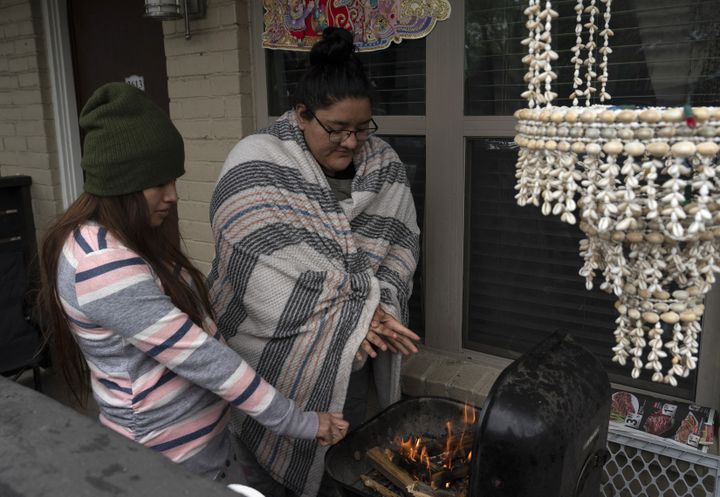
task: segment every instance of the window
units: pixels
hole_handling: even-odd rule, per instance
[[[578,228],[561,222],[554,216],[544,217],[536,207],[517,207],[514,198],[516,148],[510,139],[467,138],[467,275],[465,347],[514,358],[554,331],[566,331],[600,358],[613,380],[686,398],[694,397],[697,372],[682,380],[677,389],[651,383],[644,374],[637,382],[629,378],[628,369],[611,362],[615,323],[614,298],[596,288],[588,292],[578,274],[582,261],[577,250],[582,234]],[[611,40],[609,91],[616,105],[683,105],[686,101],[705,106],[719,99],[720,43],[720,17],[709,1],[678,2],[637,0],[613,5],[611,27],[616,34]],[[525,106],[520,94],[524,89],[521,39],[526,36],[525,17],[515,1],[487,0],[466,2],[466,61],[464,107],[468,115],[503,115]],[[566,97],[572,90],[571,48],[575,39],[575,1],[555,1],[552,7],[561,14],[553,30],[553,45],[561,57],[553,67],[558,74],[558,105],[572,105]]]
[[[393,145],[407,165],[423,232],[422,273],[413,290],[412,312],[423,317],[425,346],[465,356],[472,355],[494,366],[511,361],[556,328],[569,331],[604,362],[616,383],[663,391],[662,385],[631,381],[629,368],[617,368],[609,362],[615,315],[614,298],[598,290],[587,292],[578,273],[582,263],[577,247],[581,232],[553,217],[543,217],[537,208],[516,206],[513,196],[515,157],[513,112],[526,104],[519,96],[524,89],[521,39],[525,37],[523,13],[527,0],[468,0],[452,3],[451,18],[438,24],[426,39],[406,41],[380,53],[362,54],[379,92],[375,112],[381,135]],[[616,35],[611,41],[609,90],[618,105],[681,105],[689,98],[694,106],[720,103],[720,11],[715,0],[628,0],[614,3],[612,23]],[[261,95],[256,108],[261,123],[289,107],[290,86],[302,55],[258,50],[256,59],[268,66],[257,72],[256,89]],[[712,332],[703,335],[699,374],[674,389],[663,392],[720,408],[720,389],[715,358],[720,344]],[[553,0],[553,6],[562,16],[553,29],[553,45],[560,49],[558,93],[565,98],[569,93],[569,50],[574,37],[574,0]],[[720,288],[706,305],[705,327],[720,328]],[[255,24],[262,25],[262,6],[253,4]]]
[[[418,225],[421,233],[420,243],[422,248],[422,236],[424,226],[425,184],[425,138],[421,136],[380,135],[393,147],[405,165],[415,204]],[[425,312],[422,270],[423,259],[422,251],[414,277],[413,286],[413,292],[409,302],[410,316],[409,327],[419,335],[424,337],[424,318]]]
[[[613,53],[609,55],[609,91],[613,105],[668,106],[681,106],[687,102],[697,106],[717,104],[720,91],[720,17],[715,0],[630,0],[612,4],[611,30],[616,34],[609,40]],[[520,5],[526,2],[499,0],[466,1],[466,60],[465,115],[509,115],[527,103],[519,95],[528,87],[522,80],[527,68],[521,61],[526,52],[520,42],[527,36],[526,18]],[[559,78],[552,85],[559,96],[555,105],[572,105],[568,98],[572,90],[573,65],[571,48],[575,45],[575,0],[556,0],[552,7],[561,15],[553,24],[553,47],[561,57],[552,65]]]
[[[425,140],[423,135],[387,134],[386,122],[380,117],[389,115],[402,116],[423,115],[425,111],[425,40],[421,39],[393,45],[386,50],[359,54],[375,90],[373,114],[380,126],[378,135],[393,147],[405,165],[415,203],[418,224],[421,230],[421,247],[424,215],[425,169]],[[308,62],[308,54],[304,52],[265,50],[267,82],[267,110],[270,116],[277,116],[290,109],[295,86],[302,75]],[[410,328],[420,335],[424,336],[424,291],[421,253],[420,261],[413,280],[413,293],[409,302],[410,314]]]

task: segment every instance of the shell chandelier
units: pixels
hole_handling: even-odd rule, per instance
[[[573,78],[572,107],[553,106],[552,84],[556,77],[551,64],[559,58],[551,44],[551,23],[558,15],[549,2],[530,1],[525,13],[529,35],[523,42],[529,51],[522,61],[529,66],[526,76],[528,108],[519,110],[516,141],[519,147],[516,177],[516,201],[521,206],[532,204],[570,224],[577,224],[587,237],[580,242],[580,253],[585,262],[579,272],[591,290],[595,276],[602,275],[600,288],[618,297],[613,362],[632,365],[632,378],[638,378],[643,368],[650,371],[653,381],[677,386],[677,377],[686,377],[696,366],[703,301],[716,276],[720,235],[720,182],[719,176],[720,107],[669,107],[621,108],[605,105],[612,98],[607,92],[611,10],[611,0],[578,0],[576,6],[576,42],[572,50]]]

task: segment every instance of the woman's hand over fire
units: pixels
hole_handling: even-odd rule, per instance
[[[356,355],[357,360],[362,360],[363,353],[367,353],[370,357],[375,358],[377,355],[375,348],[385,351],[388,350],[406,355],[417,353],[418,349],[413,342],[419,341],[420,337],[404,326],[392,316],[384,311],[378,306],[373,317],[366,337],[363,341]]]
[[[344,438],[347,433],[349,423],[343,419],[342,413],[336,413],[318,412],[319,423],[318,432],[316,438],[321,446],[333,445]]]

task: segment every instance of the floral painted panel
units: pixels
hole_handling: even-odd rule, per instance
[[[451,8],[448,0],[264,0],[265,15],[264,20],[263,47],[268,48],[307,51],[319,39],[324,28],[331,26],[346,28],[354,34],[355,43],[360,51],[372,51],[387,48],[392,42],[399,43],[404,39],[419,39],[430,33],[438,21],[446,20],[450,14]]]

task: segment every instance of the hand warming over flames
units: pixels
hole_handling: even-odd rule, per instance
[[[359,350],[356,355],[356,360],[362,360],[363,353],[367,353],[370,357],[375,358],[377,354],[373,346],[383,351],[389,350],[396,353],[407,355],[418,352],[417,348],[413,342],[419,341],[420,337],[404,326],[392,316],[384,311],[378,306],[373,316],[367,336],[362,342]]]
[[[333,445],[344,438],[347,433],[349,423],[343,419],[342,413],[336,413],[318,412],[319,423],[318,432],[316,438],[321,446]]]

